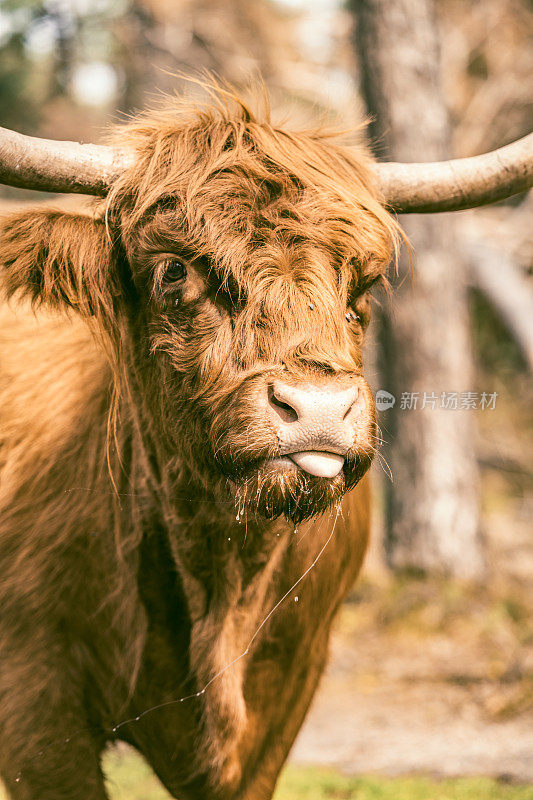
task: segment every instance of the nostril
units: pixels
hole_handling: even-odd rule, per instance
[[[292,406],[276,396],[275,391],[273,386],[269,386],[268,391],[268,397],[270,406],[274,409],[283,422],[294,422],[298,420],[298,414]]]
[[[356,386],[353,397],[343,417],[343,422],[348,417],[354,408],[358,404],[360,393],[360,388]]]

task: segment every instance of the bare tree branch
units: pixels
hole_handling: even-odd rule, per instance
[[[533,373],[533,292],[529,283],[513,260],[505,253],[482,239],[468,237],[464,243],[464,251],[467,256],[471,282],[489,301],[501,318],[520,348],[530,369]]]

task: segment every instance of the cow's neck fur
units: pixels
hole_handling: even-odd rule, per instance
[[[272,578],[279,572],[295,526],[284,521],[265,521],[242,513],[229,497],[221,500],[208,485],[201,486],[180,460],[159,447],[142,389],[137,383],[132,369],[127,390],[120,393],[118,444],[124,494],[133,498],[126,514],[120,512],[120,488],[115,503],[122,525],[130,525],[132,519],[137,521],[140,530],[130,538],[135,562],[138,544],[144,530],[152,528],[154,514],[166,540],[185,595],[190,622],[189,665],[194,685],[204,703],[202,747],[198,747],[196,770],[217,767],[218,779],[228,783],[238,782],[236,751],[246,729],[246,707],[244,697],[244,683],[247,661],[269,612],[280,598],[276,596],[277,584]]]

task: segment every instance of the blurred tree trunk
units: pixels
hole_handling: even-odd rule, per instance
[[[114,28],[115,39],[118,45],[119,61],[123,76],[123,82],[121,96],[119,103],[120,110],[126,114],[130,114],[143,108],[149,88],[156,85],[155,55],[149,45],[148,34],[156,26],[150,10],[137,0],[133,0],[127,6],[124,12],[115,23]]]
[[[398,278],[394,281],[393,310],[382,314],[380,329],[382,387],[396,395],[396,406],[384,416],[385,438],[391,442],[387,455],[394,481],[386,484],[386,554],[391,566],[472,578],[482,575],[484,562],[479,531],[477,484],[478,478],[474,447],[474,410],[458,410],[440,408],[442,393],[471,391],[473,375],[464,263],[456,246],[452,215],[404,216],[400,221],[413,246],[414,276],[410,276],[409,257],[403,248]],[[355,43],[361,66],[363,90],[373,121],[371,133],[388,158],[399,161],[426,161],[447,159],[450,134],[448,117],[440,84],[439,51],[433,5],[430,0],[348,0],[356,21]],[[402,393],[418,393],[416,410],[402,409]]]

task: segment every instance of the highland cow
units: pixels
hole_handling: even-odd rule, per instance
[[[362,373],[361,345],[369,317],[369,289],[382,279],[396,245],[398,227],[381,203],[365,146],[349,147],[323,130],[294,133],[278,127],[223,91],[210,104],[196,108],[177,100],[120,128],[116,139],[136,156],[113,180],[105,200],[86,215],[38,208],[5,217],[0,232],[0,261],[6,304],[0,315],[0,653],[0,772],[14,800],[106,800],[100,757],[107,743],[120,739],[140,750],[174,798],[269,799],[324,668],[332,619],[360,569],[369,529],[368,470],[377,441],[373,399]]]

